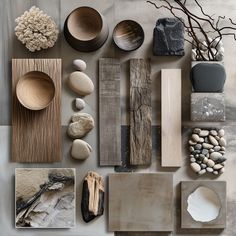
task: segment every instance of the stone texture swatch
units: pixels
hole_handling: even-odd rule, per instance
[[[157,20],[156,25],[154,29],[153,36],[153,54],[157,56],[183,56],[184,54],[184,27],[182,22],[176,18],[162,18]]]
[[[225,121],[226,118],[225,113],[225,94],[223,93],[192,93],[191,96],[191,120],[194,121],[207,121],[214,122]]]

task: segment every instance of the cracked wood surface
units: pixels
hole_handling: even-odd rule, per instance
[[[130,163],[133,165],[151,165],[152,152],[151,129],[151,117],[152,113],[151,102],[151,80],[150,76],[151,72],[150,59],[131,59],[130,62]]]

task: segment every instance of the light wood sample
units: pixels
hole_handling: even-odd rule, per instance
[[[120,99],[120,63],[118,59],[110,58],[100,58],[99,61],[99,124],[100,162],[100,166],[117,166],[121,165],[121,122]]]
[[[152,114],[151,101],[151,80],[150,75],[151,71],[150,60],[138,59],[131,59],[130,62],[130,163],[133,165],[150,165],[152,157],[152,148],[151,125],[151,118]]]
[[[61,83],[61,59],[13,59],[12,62],[12,132],[12,161],[17,162],[52,162],[61,161]],[[39,111],[32,111],[22,106],[18,100],[16,94],[16,85],[21,76],[31,71],[40,71],[49,75],[53,80],[55,87],[55,97],[48,107]]]
[[[161,72],[161,165],[164,167],[180,167],[182,164],[182,147],[181,124],[181,69],[162,69]]]
[[[225,228],[226,226],[226,182],[224,181],[182,181],[181,184],[181,228],[193,229],[216,228],[214,229],[221,228]],[[199,222],[194,220],[187,210],[188,205],[187,200],[190,194],[191,194],[199,187],[205,187],[210,189],[214,191],[217,195],[219,199],[221,204],[221,208],[218,216],[216,219],[209,222]]]
[[[118,174],[109,174],[109,231],[173,231],[173,175],[168,173],[122,173]]]

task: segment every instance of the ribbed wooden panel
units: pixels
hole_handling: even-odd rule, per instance
[[[40,162],[54,162],[61,161],[61,83],[61,59],[13,59],[12,62],[12,161],[17,162],[31,162],[35,163]],[[40,111],[32,111],[25,108],[20,104],[16,96],[16,84],[20,77],[30,71],[41,71],[49,75],[53,79],[56,90],[54,99],[52,102],[47,108]]]
[[[110,58],[100,58],[99,61],[99,122],[100,162],[100,166],[117,166],[121,165],[121,129],[120,125],[121,121],[120,100],[120,63],[118,59]]]
[[[130,163],[133,165],[150,165],[152,157],[152,148],[151,125],[152,112],[151,103],[151,80],[150,76],[151,72],[150,60],[138,59],[131,59],[130,62]]]

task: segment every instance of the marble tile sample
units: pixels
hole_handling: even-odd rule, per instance
[[[75,226],[75,174],[75,169],[69,168],[15,168],[15,190],[16,212],[16,216],[15,220],[16,228],[71,228]]]
[[[169,231],[173,231],[173,175],[164,173],[120,173],[118,174],[109,174],[109,231]]]
[[[151,69],[150,60],[138,59],[131,59],[130,62],[130,165],[150,165],[152,157],[152,150],[151,127],[152,112],[151,103],[151,77],[150,79]]]
[[[226,226],[226,182],[224,181],[182,181],[181,184],[181,228],[188,229],[204,229],[208,228],[210,229],[225,228]],[[190,214],[188,210],[188,197],[200,187],[205,187],[215,192],[219,200],[221,205],[219,213],[216,219],[213,220],[208,222],[195,221],[193,217]],[[204,209],[199,207],[198,210],[199,212],[202,209],[202,214],[206,214],[207,216],[208,212],[203,211],[207,208]]]
[[[120,63],[118,59],[110,58],[100,58],[99,61],[99,146],[99,150],[100,166],[117,166],[121,165],[121,127],[120,129],[121,121],[120,98]]]
[[[162,156],[161,163],[162,167],[180,167],[182,164],[182,149],[181,120],[181,69],[162,69],[161,72],[161,139],[162,137],[161,144],[161,158]]]
[[[225,121],[226,117],[225,116],[225,94],[223,93],[191,93],[191,120],[194,121],[205,121],[218,122]]]
[[[12,162],[29,162],[33,163],[40,162],[46,163],[47,162],[56,162],[61,161],[61,59],[12,59],[12,100],[13,98],[12,108]],[[45,73],[50,76],[54,83],[55,89],[55,95],[50,105],[45,109],[37,111],[33,111],[23,107],[18,100],[16,94],[16,87],[20,77],[31,71],[40,71]]]

